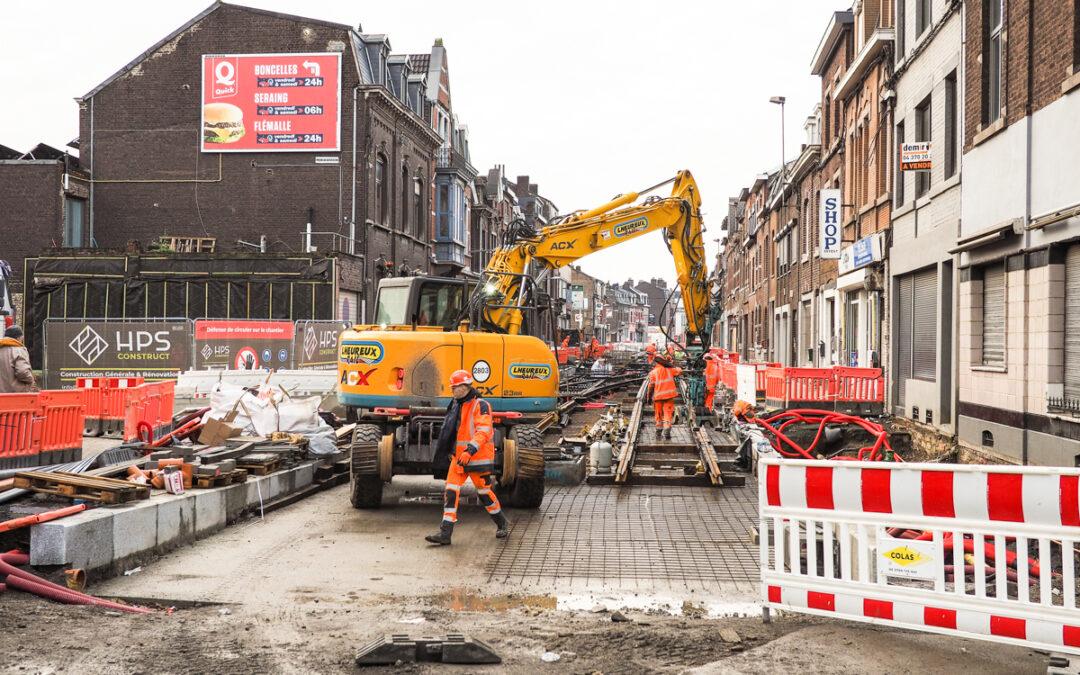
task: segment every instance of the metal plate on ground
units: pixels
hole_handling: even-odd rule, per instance
[[[628,486],[616,488],[586,485],[548,489],[543,506],[537,511],[515,511],[510,539],[496,549],[486,568],[491,582],[519,583],[599,582],[627,588],[663,581],[673,588],[714,592],[736,587],[752,591],[759,575],[757,547],[750,541],[749,528],[757,523],[757,494],[752,480],[744,487],[717,489],[657,486]]]

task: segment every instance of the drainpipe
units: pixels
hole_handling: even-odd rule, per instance
[[[1034,0],[1029,0],[1027,9],[1028,13],[1027,76],[1027,97],[1025,112],[1027,119],[1025,139],[1025,198],[1024,229],[1021,254],[1025,256],[1023,268],[1024,272],[1023,305],[1026,314],[1028,310],[1029,295],[1028,284],[1030,276],[1026,261],[1026,254],[1031,244],[1031,231],[1028,227],[1031,221],[1032,207],[1032,164],[1033,108],[1032,104],[1033,72],[1032,59],[1034,55]],[[1030,386],[1030,379],[1026,371],[1023,378],[1022,425],[1022,462],[1025,466],[1029,464],[1028,398]],[[1023,338],[1024,369],[1027,370],[1028,356],[1030,343],[1028,323],[1024,322]],[[1006,273],[1009,266],[1006,262]]]
[[[95,247],[94,230],[94,185],[93,180],[95,176],[93,167],[95,156],[93,144],[94,134],[94,98],[90,97],[90,168],[89,166],[91,181],[89,187],[89,239],[88,243],[91,247]]]
[[[356,222],[356,210],[357,156],[357,113],[358,93],[359,85],[354,85],[353,90],[352,133],[352,170],[351,193],[351,212],[349,230],[349,253],[355,256]]]

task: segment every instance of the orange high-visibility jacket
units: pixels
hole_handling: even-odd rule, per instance
[[[669,400],[677,397],[677,392],[674,377],[682,374],[682,369],[677,367],[666,367],[657,363],[649,374],[648,378],[649,386],[653,392],[652,396],[654,401]]]
[[[706,362],[705,373],[705,378],[706,384],[709,389],[713,389],[719,383],[721,375],[721,363],[716,359],[711,359]]]
[[[469,473],[490,473],[495,471],[495,450],[493,442],[493,429],[490,403],[478,397],[464,403],[461,407],[455,447],[455,458],[466,452],[469,441],[473,442],[479,449],[463,468]]]

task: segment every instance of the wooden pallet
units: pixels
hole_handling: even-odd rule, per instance
[[[275,472],[281,467],[281,458],[276,456],[270,457],[263,456],[259,457],[251,455],[237,459],[237,467],[243,469],[247,470],[250,474],[262,476]]]
[[[201,252],[214,253],[216,245],[216,237],[167,236],[161,236],[159,239],[159,246],[167,250],[177,252]]]
[[[19,472],[14,478],[14,484],[16,488],[26,489],[34,492],[99,502],[107,504],[118,504],[150,498],[150,490],[148,486],[135,484],[125,480],[60,472]]]
[[[236,483],[241,483],[246,482],[248,475],[248,471],[243,469],[237,469],[231,472],[212,476],[193,476],[192,488],[205,489],[224,486]]]

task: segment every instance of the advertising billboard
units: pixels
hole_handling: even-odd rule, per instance
[[[347,328],[346,323],[335,321],[302,321],[296,323],[293,353],[296,369],[320,369],[333,370],[337,368],[337,348],[339,335]]]
[[[191,367],[192,324],[191,320],[130,321],[114,320],[45,320],[44,387],[50,389],[74,388],[77,377],[106,377],[110,378],[141,377],[148,381],[176,378],[179,373]]]
[[[203,152],[339,151],[340,147],[341,81],[341,53],[280,53],[276,54],[240,54],[202,55],[201,148]]]
[[[279,321],[199,319],[194,322],[195,341],[194,339],[195,369],[227,369],[246,370],[291,368],[294,339],[294,324],[290,321]]]

